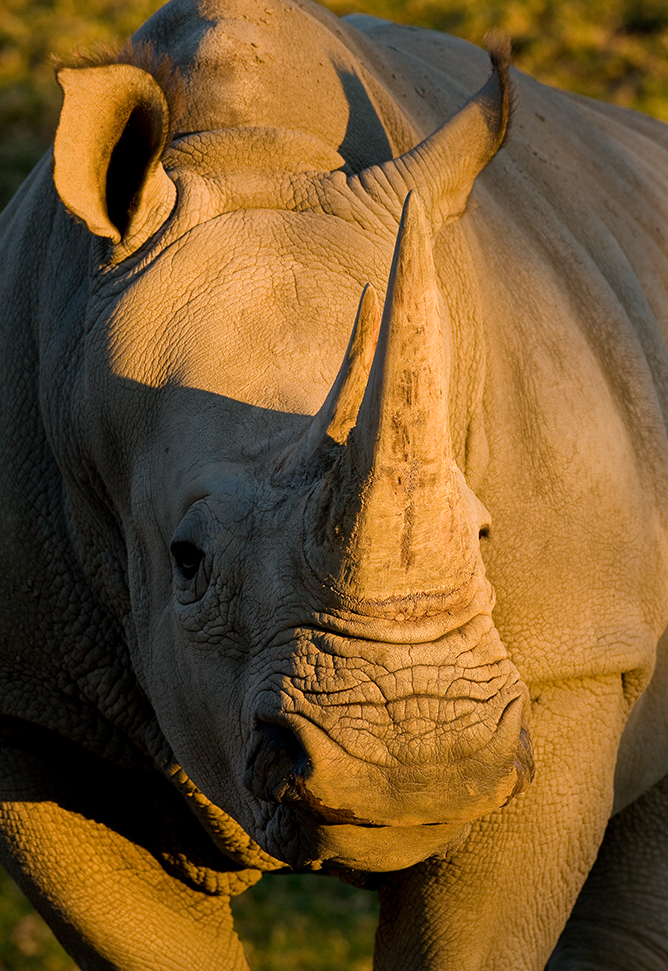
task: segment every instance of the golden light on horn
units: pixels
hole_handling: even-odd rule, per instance
[[[469,521],[470,503],[462,495],[462,479],[452,453],[449,428],[450,327],[445,328],[430,243],[422,204],[414,192],[406,198],[394,254],[378,341],[363,399],[344,451],[316,491],[306,515],[305,554],[313,571],[331,586],[356,599],[373,600],[443,592],[474,571],[473,560],[479,556],[476,533]]]

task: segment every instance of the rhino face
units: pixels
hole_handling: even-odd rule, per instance
[[[530,762],[520,740],[524,691],[492,625],[489,590],[480,577],[423,610],[413,597],[382,604],[353,604],[313,577],[305,552],[304,521],[310,496],[254,484],[239,470],[227,470],[187,512],[173,534],[173,601],[158,630],[154,651],[170,659],[150,696],[179,760],[202,791],[237,819],[270,854],[297,867],[327,861],[360,869],[397,869],[423,859],[451,842],[469,821],[505,802],[528,783]]]
[[[165,737],[187,774],[208,799],[228,813],[271,855],[296,867],[345,866],[363,870],[394,870],[414,863],[450,845],[473,819],[503,804],[528,784],[532,766],[522,722],[526,691],[502,646],[492,620],[493,595],[480,556],[478,533],[490,520],[456,466],[449,440],[448,349],[426,227],[417,200],[411,195],[400,229],[382,322],[373,287],[364,290],[346,357],[329,395],[314,418],[244,402],[227,393],[224,362],[218,392],[204,395],[192,387],[202,340],[193,336],[204,319],[230,321],[235,307],[251,333],[287,311],[327,334],[361,286],[352,274],[339,272],[328,321],[324,302],[282,291],[280,280],[321,274],[314,257],[307,266],[287,252],[293,232],[271,214],[209,227],[209,246],[200,235],[192,258],[200,268],[225,239],[233,252],[261,234],[272,248],[272,285],[252,291],[253,317],[241,298],[242,283],[211,290],[182,352],[166,340],[158,373],[170,368],[169,354],[180,356],[180,374],[192,376],[156,390],[158,403],[137,439],[127,461],[134,470],[124,526],[134,563],[130,570],[133,610],[140,650],[137,666]],[[136,320],[149,283],[143,278],[142,287],[113,306],[107,352],[116,367],[130,368],[122,353],[124,320]],[[331,242],[332,262],[363,262],[365,246],[347,237],[339,253]],[[185,305],[196,306],[197,277],[183,285]]]
[[[234,818],[265,851],[294,867],[396,870],[448,849],[474,819],[503,805],[529,783],[533,766],[523,718],[528,695],[492,623],[493,594],[480,556],[479,535],[490,520],[456,465],[449,433],[450,327],[437,284],[424,212],[414,192],[407,197],[394,251],[362,224],[317,211],[324,190],[352,205],[368,177],[291,182],[292,211],[268,205],[265,173],[243,175],[238,197],[264,193],[264,204],[243,208],[217,187],[226,207],[204,213],[200,182],[179,184],[176,208],[166,223],[164,214],[174,202],[174,184],[158,163],[167,130],[162,122],[125,229],[112,220],[97,168],[91,165],[90,200],[75,201],[76,173],[61,162],[56,140],[55,182],[68,206],[119,247],[92,283],[87,347],[89,440],[85,450],[111,498],[126,541],[131,608],[126,623],[136,673],[174,757],[206,798]],[[490,121],[487,94],[473,119],[487,139],[465,170],[477,171],[504,137]],[[356,321],[339,374],[329,389],[331,348]],[[160,118],[160,97],[142,76],[138,91]],[[406,161],[382,174],[387,183],[412,170]],[[383,290],[391,263],[382,315],[373,285]],[[455,206],[467,193],[453,176]],[[282,200],[285,180],[269,191]],[[117,64],[131,80],[136,68]]]
[[[153,701],[180,760],[201,791],[226,810],[272,855],[295,866],[320,865],[321,861],[367,870],[399,869],[450,845],[470,820],[504,803],[527,784],[531,765],[521,732],[524,690],[500,642],[490,617],[489,591],[472,582],[420,617],[401,616],[415,610],[414,600],[379,605],[375,616],[370,604],[353,606],[313,579],[305,556],[302,523],[307,496],[264,495],[262,513],[237,497],[249,493],[247,480],[230,474],[228,503],[219,482],[215,501],[209,496],[193,504],[173,535],[174,607],[160,645],[169,639],[184,653],[177,680],[172,667],[163,702],[152,692]],[[231,508],[236,523],[239,534],[229,520]]]

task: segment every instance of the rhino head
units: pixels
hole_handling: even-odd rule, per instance
[[[461,213],[474,177],[503,141],[508,111],[506,74],[498,58],[491,81],[447,127],[401,158],[350,177],[330,163],[327,175],[291,173],[288,205],[284,178],[248,160],[240,176],[235,146],[279,136],[226,130],[216,138],[232,145],[207,189],[196,160],[199,132],[176,145],[182,168],[166,163],[167,103],[154,77],[134,65],[118,64],[62,72],[66,98],[55,151],[55,182],[62,199],[96,236],[87,320],[85,418],[78,432],[87,461],[101,482],[126,548],[129,606],[122,613],[135,671],[169,750],[202,796],[233,818],[273,859],[298,868],[344,867],[367,871],[397,870],[452,847],[474,819],[503,805],[529,785],[533,766],[524,722],[527,694],[491,619],[495,599],[481,559],[480,538],[491,520],[457,466],[451,439],[452,327],[435,271],[430,232],[419,193],[434,226]],[[357,205],[376,212],[388,188],[404,205],[394,243],[386,228],[399,214],[387,203],[376,239],[358,222],[344,227],[332,208]],[[141,133],[143,164],[114,188],[114,152],[132,152],[132,125]],[[327,391],[327,351],[355,321],[339,373]],[[86,125],[82,102],[102,99],[115,103],[108,125]],[[84,513],[77,538],[87,564],[100,553]],[[450,173],[447,200],[433,189],[434,167]],[[104,138],[113,142],[106,155],[94,147]]]

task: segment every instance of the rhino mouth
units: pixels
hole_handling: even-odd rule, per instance
[[[300,777],[294,780],[294,789],[298,799],[304,804],[317,821],[328,825],[346,824],[365,827],[383,828],[385,824],[358,816],[355,812],[347,808],[333,809],[329,807],[320,799],[309,791],[307,784]]]
[[[521,689],[504,707],[489,743],[468,759],[426,766],[413,765],[401,775],[352,759],[310,722],[304,727],[297,718],[282,719],[282,724],[258,720],[254,743],[250,748],[243,782],[260,803],[262,820],[255,838],[271,854],[294,867],[317,869],[326,864],[376,872],[403,868],[448,850],[458,841],[474,819],[504,805],[527,788],[534,774],[529,735],[522,721],[525,698]],[[320,752],[325,772],[309,754],[324,739],[330,749]]]
[[[350,809],[329,807],[310,792],[307,783],[286,791],[282,803],[264,804],[268,812],[262,832],[255,838],[271,854],[295,869],[318,870],[325,868],[368,873],[381,873],[405,869],[432,857],[446,857],[463,842],[470,830],[471,822],[476,813],[463,814],[460,818],[429,819],[420,822],[396,820],[391,822],[365,817]],[[505,796],[496,799],[496,808],[526,789],[534,773],[528,735],[522,727],[514,764],[516,779],[514,787]]]
[[[273,779],[279,778],[278,784],[270,794],[264,787],[258,795],[265,801],[279,805],[290,804],[302,814],[310,814],[314,823],[321,825],[350,825],[377,829],[416,826],[428,826],[451,825],[452,820],[443,819],[404,823],[400,819],[392,822],[375,820],[346,807],[335,808],[330,806],[310,790],[308,783],[309,761],[302,749],[295,761],[292,737],[277,726],[270,726],[271,733],[281,746],[279,753],[287,750],[289,765],[281,765],[280,755]],[[505,805],[528,788],[534,776],[534,766],[529,735],[526,727],[522,725],[513,764],[516,775],[515,785],[503,804]],[[254,765],[252,759],[244,777],[244,782],[252,784],[252,772]]]
[[[319,870],[323,867],[370,873],[404,869],[433,856],[446,854],[459,844],[469,831],[471,824],[441,822],[407,826],[378,824],[373,822],[328,822],[303,802],[275,806],[264,833],[262,842],[270,853],[296,870]]]

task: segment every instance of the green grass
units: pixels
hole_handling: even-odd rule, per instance
[[[28,901],[8,875],[0,869],[0,971],[76,971],[76,966],[56,941],[46,924],[34,910]]]
[[[294,875],[286,876],[269,874],[244,894],[232,901],[236,928],[242,940],[252,971],[371,971],[374,934],[378,918],[377,893],[356,889],[334,878],[316,875]]]
[[[315,875],[267,875],[256,885],[232,902],[236,925],[253,971],[371,971],[373,943],[378,912],[377,895],[373,892],[355,889],[334,878]],[[76,966],[59,945],[44,922],[10,878],[0,869],[0,971],[76,971]]]

